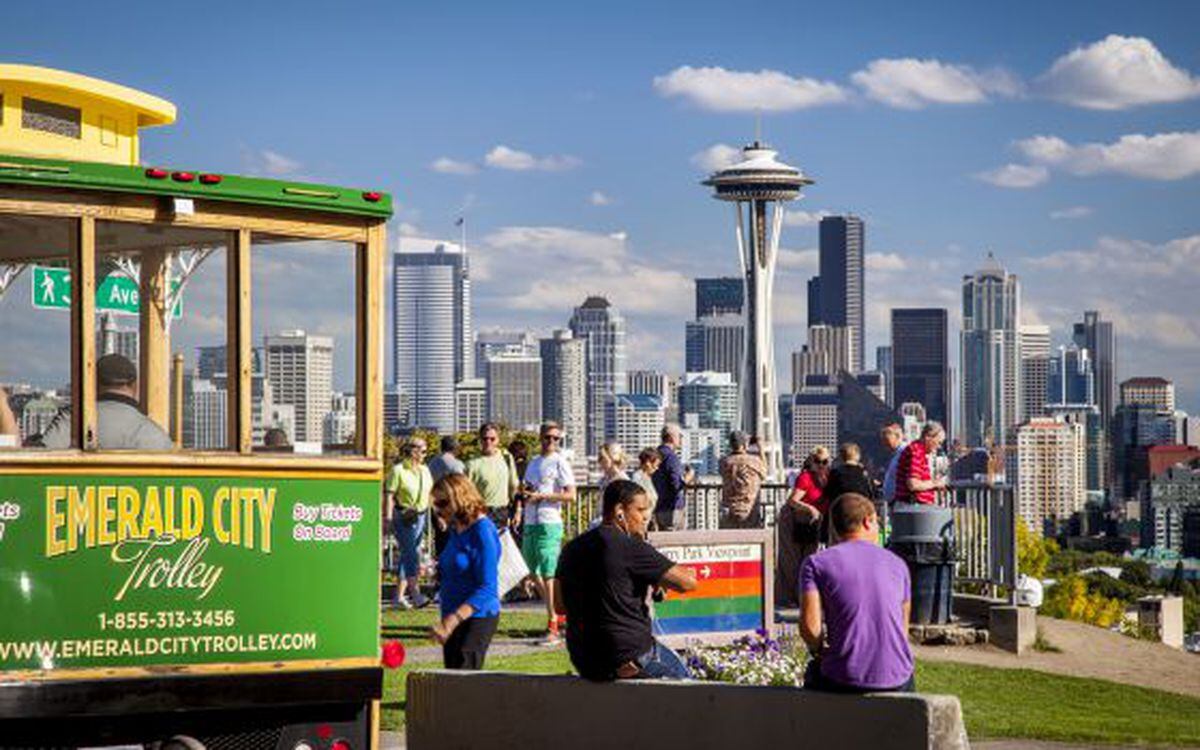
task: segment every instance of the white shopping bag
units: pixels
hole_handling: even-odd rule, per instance
[[[501,599],[525,578],[530,572],[519,548],[508,529],[504,529],[499,532],[501,554],[498,569],[498,594]]]

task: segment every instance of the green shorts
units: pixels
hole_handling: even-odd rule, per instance
[[[563,524],[558,524],[524,525],[522,543],[522,553],[531,574],[545,578],[551,578],[555,576],[563,538]]]

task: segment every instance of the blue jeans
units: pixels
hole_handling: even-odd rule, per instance
[[[416,520],[410,523],[401,519],[401,511],[397,509],[393,518],[393,532],[397,542],[399,550],[397,565],[397,574],[400,579],[415,578],[419,575],[420,563],[420,547],[426,527],[428,512],[419,513]]]
[[[689,679],[691,675],[685,663],[679,655],[671,649],[655,639],[653,646],[636,660],[641,669],[640,678],[657,679]]]

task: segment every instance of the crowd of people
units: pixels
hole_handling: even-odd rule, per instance
[[[639,451],[634,468],[623,446],[611,440],[598,450],[600,506],[587,531],[564,544],[564,506],[576,501],[575,476],[561,448],[564,433],[556,422],[540,427],[538,453],[531,457],[520,440],[502,447],[500,427],[489,423],[479,428],[479,454],[463,462],[454,438],[442,438],[439,454],[426,462],[427,445],[415,435],[407,441],[387,481],[385,519],[397,542],[397,605],[423,607],[430,601],[419,588],[420,552],[432,509],[440,617],[430,633],[443,647],[446,668],[482,669],[504,597],[498,583],[503,533],[513,534],[529,574],[525,585],[546,607],[546,643],[557,644],[564,636],[571,661],[581,676],[596,680],[688,676],[683,660],[653,636],[651,599],[667,590],[687,592],[697,585],[691,568],[673,563],[648,542],[648,532],[682,530],[686,524],[686,489],[695,476],[680,458],[681,432],[674,424],[663,428],[660,446]],[[883,547],[882,510],[896,503],[930,504],[946,483],[934,476],[930,462],[946,437],[938,423],[928,423],[919,439],[907,444],[898,425],[886,425],[880,436],[890,455],[879,477],[868,474],[858,444],[842,443],[835,458],[824,445],[812,448],[776,516],[776,603],[800,610],[800,634],[813,654],[804,683],[810,688],[841,692],[913,689],[912,660],[906,637],[911,585],[906,563]],[[721,529],[764,529],[762,487],[769,473],[752,437],[733,431],[721,467]]]

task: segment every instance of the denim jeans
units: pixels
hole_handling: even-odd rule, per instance
[[[420,546],[425,531],[428,512],[421,512],[413,523],[407,523],[401,517],[401,512],[398,508],[393,518],[393,530],[398,546],[397,575],[401,578],[415,578],[419,575],[420,555]]]
[[[640,678],[657,679],[689,679],[691,675],[683,659],[671,649],[655,639],[654,645],[636,660],[641,669]]]

